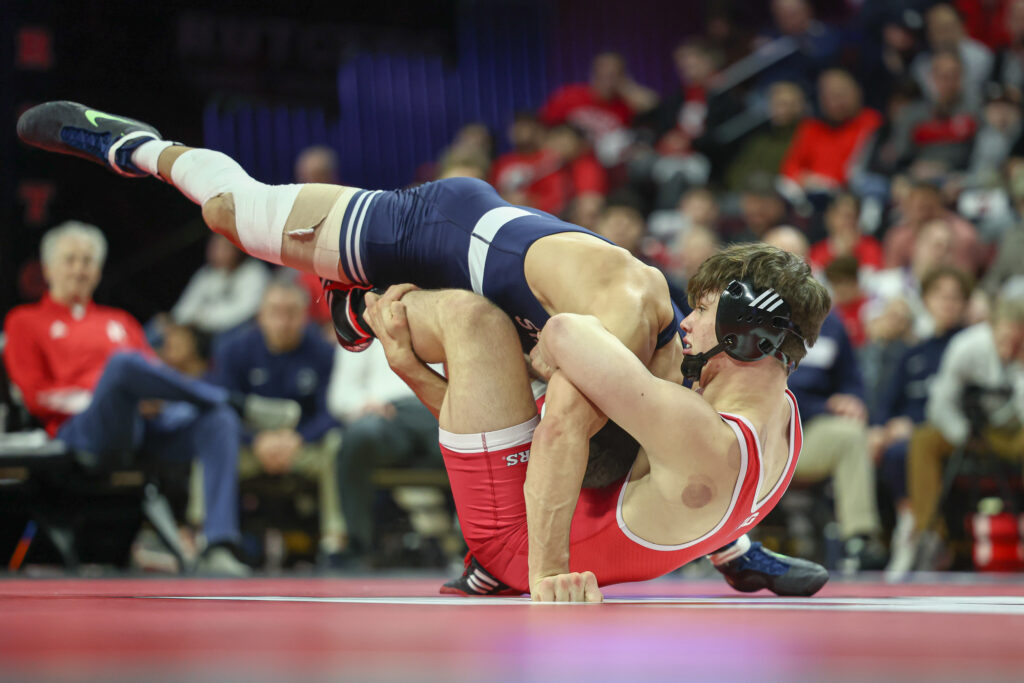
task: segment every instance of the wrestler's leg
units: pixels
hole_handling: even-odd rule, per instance
[[[494,431],[523,423],[536,416],[536,408],[530,387],[530,380],[516,331],[509,317],[483,297],[464,290],[411,291],[403,297],[414,351],[424,362],[445,362],[447,371],[448,386],[439,416],[440,428],[450,432],[464,434]]]
[[[234,160],[222,153],[210,150],[182,147],[162,139],[156,128],[142,121],[96,110],[75,102],[57,100],[36,105],[19,116],[17,134],[26,143],[46,150],[88,159],[126,177],[159,176],[174,185],[191,200],[203,207],[203,215],[212,229],[225,236],[252,256],[277,264],[288,265],[343,284],[352,284],[339,264],[340,225],[348,200],[357,192],[354,188],[326,185],[266,185],[251,178]]]
[[[403,297],[414,352],[425,362],[446,362],[448,385],[439,413],[441,448],[464,538],[470,551],[465,574],[442,587],[442,593],[483,595],[516,594],[528,590],[526,514],[523,490],[533,431],[539,421],[516,331],[508,317],[483,298],[463,290],[413,291]]]
[[[224,236],[245,252],[258,258],[309,272],[345,284],[350,284],[338,258],[341,223],[348,201],[355,192],[354,188],[320,184],[272,186],[255,181],[233,160],[220,152],[179,146],[169,146],[159,152],[154,170],[165,180],[201,206],[204,220],[210,229]],[[152,168],[152,163],[143,162],[154,147],[164,144],[162,140],[140,146],[133,154],[141,168]]]

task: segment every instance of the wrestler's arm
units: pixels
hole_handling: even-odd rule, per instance
[[[607,419],[570,380],[556,372],[550,379],[546,395],[544,415],[534,434],[524,491],[527,513],[529,548],[529,569],[531,593],[536,601],[586,600],[585,591],[575,591],[571,585],[564,592],[559,588],[569,574],[569,549],[572,518],[582,485],[589,455],[589,438],[601,428]],[[656,342],[657,329],[653,309],[642,282],[637,286],[620,286],[613,292],[594,291],[592,311],[611,336],[622,340],[621,346],[646,361],[651,358]]]
[[[392,361],[389,357],[389,363],[393,371],[407,384],[424,406],[428,408],[435,418],[439,418],[442,404],[448,384],[446,380],[417,358],[414,357],[405,361]]]
[[[368,302],[365,318],[381,344],[391,368],[410,388],[421,402],[438,418],[448,385],[447,380],[435,372],[416,355],[413,346],[404,304],[398,300],[403,292],[400,288],[393,288],[382,298]]]
[[[529,547],[528,563],[531,596],[536,601],[582,601],[588,598],[581,586],[572,587],[565,582],[569,571],[569,549],[572,518],[581,489],[589,455],[589,437],[598,430],[605,419],[563,375],[555,374],[549,378],[545,398],[544,416],[534,432],[529,465],[524,486]]]
[[[704,439],[718,439],[723,435],[692,427],[699,425],[714,426],[722,423],[710,405],[689,389],[653,376],[643,363],[594,317],[572,314],[559,314],[549,320],[541,334],[534,360],[535,365],[542,374],[557,372],[567,379],[600,410],[627,431],[651,454],[677,451],[684,438],[688,447],[700,448]]]

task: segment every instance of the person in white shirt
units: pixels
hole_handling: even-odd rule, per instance
[[[1003,458],[1024,461],[1024,298],[1004,298],[997,304],[991,321],[974,325],[954,335],[944,353],[939,370],[930,388],[926,412],[928,422],[914,430],[908,453],[908,488],[917,534],[925,531],[939,502],[943,463],[958,447],[990,449]],[[987,422],[983,425],[973,424],[965,405],[965,396],[971,390],[979,390]]]
[[[337,472],[343,514],[348,528],[350,553],[358,556],[374,552],[373,506],[375,490],[370,477],[374,469],[384,467],[411,467],[443,470],[444,464],[438,444],[438,421],[409,388],[390,368],[381,344],[374,344],[362,353],[350,353],[338,348],[328,392],[328,411],[344,424],[343,439],[337,462]]]
[[[225,238],[214,234],[207,243],[206,262],[192,277],[171,312],[171,316],[175,323],[192,325],[204,333],[215,335],[232,329],[253,318],[258,311],[264,290],[269,280],[267,268],[260,262],[247,257]]]

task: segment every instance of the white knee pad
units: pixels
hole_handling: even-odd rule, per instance
[[[282,238],[285,224],[302,186],[297,184],[276,186],[263,184],[250,177],[238,163],[223,153],[204,149],[195,149],[182,154],[174,163],[171,170],[171,179],[175,186],[192,201],[200,205],[221,194],[230,193],[233,199],[236,229],[240,243],[248,254],[266,261],[281,265]]]

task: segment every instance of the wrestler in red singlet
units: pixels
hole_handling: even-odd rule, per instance
[[[600,585],[646,580],[664,575],[737,539],[774,508],[787,488],[794,473],[802,442],[802,431],[795,397],[786,389],[791,411],[789,434],[789,458],[777,483],[761,501],[755,500],[763,478],[760,441],[750,422],[743,416],[721,413],[722,419],[732,427],[740,444],[741,460],[740,471],[727,514],[714,529],[698,539],[674,546],[656,545],[630,532],[621,515],[629,476],[603,489],[583,489],[573,516],[570,551],[571,571],[593,571]],[[471,553],[492,576],[519,592],[528,592],[528,549],[526,511],[523,490],[529,456],[531,430],[516,427],[483,435],[454,435],[443,432],[441,445],[464,536]]]

